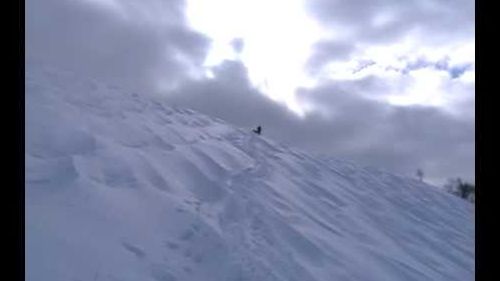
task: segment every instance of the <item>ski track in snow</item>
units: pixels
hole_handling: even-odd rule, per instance
[[[232,126],[221,120],[200,114],[188,109],[170,107],[159,98],[132,93],[42,65],[29,64],[26,68],[26,241],[26,280],[145,280],[168,281],[193,280],[301,280],[474,280],[474,205],[415,180],[333,159],[316,159],[306,153]]]

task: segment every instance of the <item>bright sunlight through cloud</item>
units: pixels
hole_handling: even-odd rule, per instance
[[[421,36],[411,31],[392,44],[374,45],[357,43],[355,54],[345,61],[326,62],[324,67],[313,77],[309,76],[305,70],[306,63],[313,51],[314,44],[323,40],[337,40],[344,37],[346,30],[341,27],[324,29],[306,13],[303,0],[187,0],[187,16],[192,27],[211,38],[212,44],[204,65],[207,69],[220,63],[226,59],[240,59],[248,69],[249,78],[253,85],[273,99],[287,104],[289,108],[300,114],[304,114],[306,108],[296,102],[294,94],[297,87],[314,87],[319,82],[327,80],[358,80],[371,75],[385,78],[392,82],[393,90],[373,98],[381,99],[392,104],[405,105],[419,104],[446,107],[449,99],[441,86],[448,79],[445,71],[436,69],[421,70],[406,77],[402,72],[409,60],[415,60],[422,56],[430,61],[438,61],[446,58],[451,66],[474,62],[474,42],[456,42],[438,47],[421,44]],[[383,13],[373,19],[374,26],[389,24],[395,19],[393,14]],[[244,46],[241,53],[237,54],[232,47],[232,43],[235,38],[242,39]],[[464,74],[473,83],[474,78],[473,69],[469,69]],[[367,61],[372,63],[360,68],[360,65]],[[207,70],[207,77],[214,75]]]
[[[320,27],[305,14],[302,0],[215,0],[211,1],[197,0],[188,0],[187,15],[193,27],[207,35],[213,40],[212,47],[205,63],[207,67],[217,65],[225,59],[234,59],[235,55],[231,46],[231,41],[236,38],[241,38],[244,43],[244,47],[239,57],[248,69],[250,80],[255,86],[275,100],[284,102],[295,111],[300,112],[300,108],[296,105],[293,97],[296,87],[309,85],[313,82],[305,75],[303,68],[310,53],[312,45],[322,37],[323,33]]]

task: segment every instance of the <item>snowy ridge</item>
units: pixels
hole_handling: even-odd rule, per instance
[[[157,98],[130,93],[64,72],[39,65],[26,65],[26,280],[154,280],[158,281],[189,280],[411,280],[474,280],[474,205],[418,181],[332,159],[319,159],[250,132],[232,127],[220,120],[185,109],[172,108]]]

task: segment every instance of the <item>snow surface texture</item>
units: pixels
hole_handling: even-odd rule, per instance
[[[220,120],[185,109],[172,109],[159,99],[124,91],[48,67],[28,64],[26,68],[26,280],[76,281],[95,280],[126,281],[223,280],[298,281],[321,280],[474,280],[474,206],[469,203],[418,181],[332,159],[319,159],[245,130],[235,128]]]

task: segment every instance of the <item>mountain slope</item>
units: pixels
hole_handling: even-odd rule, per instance
[[[220,120],[185,109],[171,108],[158,98],[131,93],[65,72],[40,65],[27,65],[26,80],[26,280],[270,280],[474,280],[474,205],[418,181],[332,159],[316,159],[306,153],[229,125]]]

